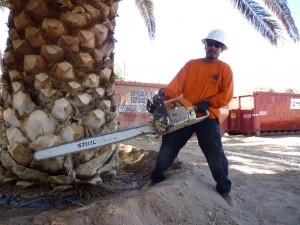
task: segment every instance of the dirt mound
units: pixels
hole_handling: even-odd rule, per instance
[[[76,195],[81,194],[79,199],[68,199],[56,209],[39,209],[27,207],[0,207],[0,224],[84,224],[119,225],[207,225],[227,225],[296,225],[300,224],[300,190],[299,186],[300,172],[300,136],[278,137],[257,137],[227,136],[223,137],[224,148],[229,160],[229,175],[233,183],[233,193],[237,203],[238,207],[230,207],[227,203],[215,190],[215,184],[208,167],[204,156],[200,150],[195,137],[191,139],[180,153],[177,160],[171,169],[167,171],[165,181],[153,186],[148,185],[150,173],[152,172],[160,142],[159,138],[146,136],[142,138],[133,139],[120,145],[119,153],[123,163],[116,174],[108,174],[102,186],[90,186],[74,188]],[[40,188],[40,194],[46,193],[47,187]],[[66,195],[74,193],[68,191],[62,193]],[[31,192],[38,192],[38,189]]]
[[[14,182],[7,183],[0,186],[0,208],[0,219],[8,219],[13,215],[23,216],[31,214],[36,215],[44,210],[48,211],[57,208],[64,211],[88,204],[96,200],[102,200],[121,195],[126,191],[135,190],[139,190],[150,181],[150,174],[153,169],[155,161],[157,156],[157,152],[140,149],[131,146],[119,144],[119,155],[121,164],[120,168],[113,173],[106,174],[102,177],[103,181],[100,185],[95,185],[83,184],[75,186],[53,186],[42,184],[38,184],[26,189],[16,189],[16,186]],[[176,161],[170,170],[171,171],[180,168],[180,162]],[[35,209],[31,211],[30,209]]]

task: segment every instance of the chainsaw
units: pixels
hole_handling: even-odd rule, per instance
[[[163,135],[194,124],[204,120],[209,116],[209,112],[207,110],[205,115],[197,118],[195,108],[188,100],[181,98],[171,100],[164,102],[159,96],[154,100],[152,104],[150,100],[147,101],[147,110],[153,114],[153,121],[150,121],[148,125],[131,128],[126,130],[118,131],[107,134],[99,135],[85,138],[57,146],[50,147],[36,152],[34,154],[34,159],[39,160],[56,157],[75,153],[93,148],[115,143],[133,138],[139,136],[149,134],[156,134]]]

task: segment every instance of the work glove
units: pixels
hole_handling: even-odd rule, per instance
[[[199,102],[195,104],[196,108],[195,111],[198,112],[200,112],[205,113],[206,111],[210,105],[210,103],[208,99],[206,99],[204,100]]]
[[[153,99],[153,103],[157,105],[158,103],[159,105],[159,100],[157,99],[161,98],[163,100],[165,97],[165,92],[163,88],[161,88],[160,90],[159,88],[158,94],[154,95]]]
[[[158,94],[154,95],[153,100],[153,104],[151,103],[149,99],[148,99],[147,103],[147,107],[148,113],[149,111],[152,115],[153,113],[156,109],[159,104],[160,106],[160,102],[159,99],[160,97],[162,101],[163,100],[165,96],[165,93],[163,88],[161,88],[160,90],[159,88]]]

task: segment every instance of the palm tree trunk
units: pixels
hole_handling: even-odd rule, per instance
[[[2,132],[0,155],[0,182],[12,179],[44,183],[60,184],[89,182],[94,183],[101,180],[101,174],[111,170],[117,165],[115,145],[110,145],[103,148],[97,148],[76,154],[39,161],[33,160],[33,153],[45,148],[100,133],[109,133],[117,129],[116,103],[114,95],[114,84],[113,61],[115,16],[118,6],[118,0],[97,0],[93,1],[83,0],[12,0],[8,23],[9,35],[7,42],[7,48],[3,56],[3,73],[2,78],[3,86],[1,98],[2,108],[2,115],[0,121]]]

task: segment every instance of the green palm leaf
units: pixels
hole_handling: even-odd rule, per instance
[[[237,8],[240,12],[255,28],[261,35],[269,40],[272,44],[277,45],[277,41],[282,35],[279,23],[275,20],[273,19],[271,14],[263,7],[259,5],[256,1],[248,0],[231,0],[231,1],[236,9]]]
[[[291,13],[288,7],[287,2],[286,0],[264,0],[265,5],[275,14],[283,25],[288,34],[293,41],[295,41],[295,42],[300,40],[300,36],[299,35],[298,30],[293,19],[291,15]]]
[[[263,6],[260,5],[257,0],[230,0],[233,4],[248,21],[253,25],[255,29],[273,45],[277,45],[278,41],[283,38],[283,31],[287,31],[286,32],[295,43],[300,40],[299,32],[291,15],[290,9],[287,4],[287,0],[262,0]],[[154,13],[154,8],[152,0],[136,0],[135,3],[147,27],[150,39],[154,39],[155,35],[156,27]],[[8,7],[9,5],[8,0],[0,0],[0,7]],[[270,10],[272,13],[271,15]]]
[[[283,39],[283,31],[280,21],[283,25],[284,29],[289,35],[294,42],[299,41],[299,36],[298,31],[290,12],[286,0],[264,0],[263,2],[267,8],[261,6],[257,1],[249,0],[231,0],[235,8],[237,8],[244,17],[254,26],[256,30],[272,44],[277,45],[278,40]],[[270,11],[266,9],[270,9]]]
[[[153,2],[150,0],[136,0],[135,3],[140,13],[143,18],[148,30],[149,37],[153,40],[155,38],[156,24],[155,25],[154,11]]]

